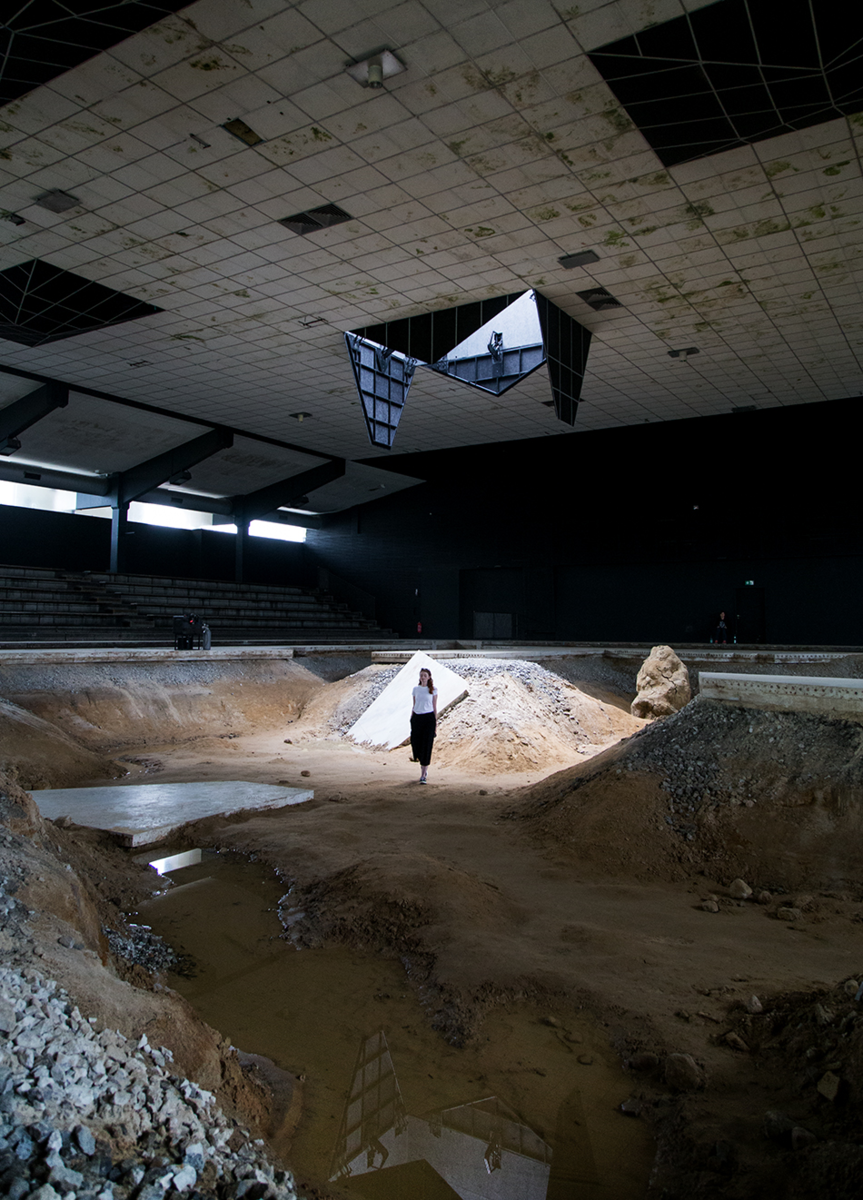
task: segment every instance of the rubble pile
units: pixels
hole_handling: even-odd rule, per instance
[[[297,1195],[290,1174],[273,1168],[265,1156],[263,1142],[250,1140],[249,1130],[238,1129],[216,1106],[213,1095],[189,1080],[171,1073],[171,1051],[150,1046],[144,1034],[136,1045],[112,1029],[97,1030],[56,983],[32,969],[1,968],[0,983],[0,1191],[11,1200],[85,1200],[161,1200],[165,1196],[184,1195],[233,1200],[293,1200]]]

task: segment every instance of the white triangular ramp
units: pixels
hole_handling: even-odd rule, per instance
[[[423,651],[417,651],[347,733],[356,742],[392,749],[404,743],[410,737],[410,719],[413,687],[418,684],[420,669],[430,669],[438,694],[438,715],[468,694],[468,689],[465,680]]]

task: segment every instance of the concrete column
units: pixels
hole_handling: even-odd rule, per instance
[[[128,505],[117,505],[112,507],[111,522],[111,540],[109,573],[120,573],[125,556],[123,539],[127,532],[128,518]]]
[[[244,568],[249,535],[249,524],[241,515],[237,514],[236,518],[237,530],[235,548],[235,581],[244,582]]]

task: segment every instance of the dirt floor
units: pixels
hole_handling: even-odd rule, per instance
[[[658,1147],[651,1197],[849,1197],[859,1195],[863,1101],[863,1025],[856,993],[863,975],[863,727],[853,721],[751,710],[697,699],[676,716],[649,725],[628,715],[635,664],[610,664],[598,658],[552,664],[484,664],[471,677],[471,697],[442,719],[428,785],[421,787],[407,747],[389,752],[353,745],[345,730],[384,684],[389,668],[347,662],[341,668],[297,661],[273,677],[200,682],[203,706],[197,711],[180,676],[148,694],[122,678],[89,684],[88,700],[18,680],[6,697],[74,739],[82,760],[56,759],[52,742],[39,762],[30,721],[25,765],[10,764],[20,779],[50,780],[52,761],[65,782],[90,783],[127,769],[130,783],[152,775],[165,782],[242,779],[315,788],[313,802],[279,812],[201,823],[185,832],[187,843],[238,851],[272,865],[291,886],[297,944],[368,946],[401,960],[433,1026],[452,1047],[470,1046],[493,1009],[527,999],[559,1011],[587,1009],[601,1021],[632,1077],[632,1112],[652,1124]],[[89,880],[97,902],[133,908],[141,888],[102,837],[62,830],[67,860]],[[849,656],[834,673],[859,678],[862,662]]]

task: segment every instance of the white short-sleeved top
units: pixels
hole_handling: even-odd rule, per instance
[[[429,693],[427,686],[418,686],[413,687],[413,711],[418,714],[429,713],[434,711],[433,697],[437,697],[438,693],[437,687],[435,688],[433,694]]]

